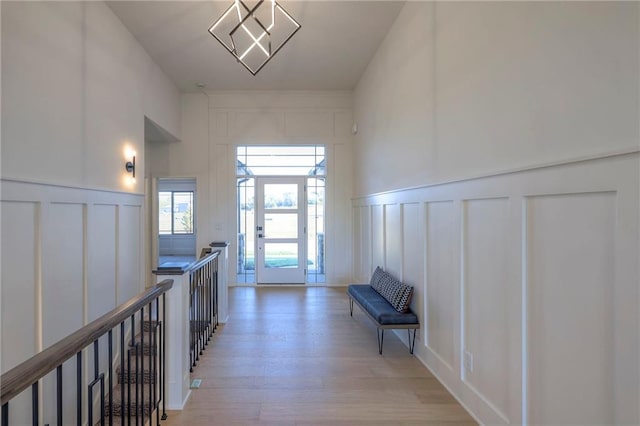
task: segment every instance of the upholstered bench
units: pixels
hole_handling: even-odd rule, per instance
[[[354,301],[361,309],[376,324],[379,353],[382,354],[385,329],[407,329],[410,353],[413,355],[416,331],[420,328],[418,317],[410,310],[409,306],[413,292],[413,287],[402,283],[378,267],[372,276],[370,284],[349,284],[347,291],[350,301],[350,315],[353,316]],[[410,334],[413,329],[413,336]]]

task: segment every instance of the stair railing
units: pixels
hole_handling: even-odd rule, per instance
[[[189,308],[190,328],[190,371],[192,372],[209,341],[218,325],[218,263],[219,251],[213,251],[208,254],[202,253],[203,257],[189,267],[189,290],[190,304]]]
[[[165,319],[166,293],[173,285],[173,280],[166,279],[68,336],[2,375],[0,381],[2,410],[1,415],[2,425],[19,424],[28,424],[28,420],[21,417],[14,419],[10,412],[13,401],[31,387],[31,424],[37,425],[51,418],[51,423],[59,425],[132,424],[139,425],[152,424],[155,411],[155,425],[166,419],[165,399],[166,327]],[[43,413],[45,404],[40,399],[44,394],[41,384],[45,377],[55,371],[55,397],[47,393],[55,407],[55,420],[52,412]],[[75,383],[63,383],[63,364],[75,357]],[[100,342],[107,339],[107,361],[100,362],[101,355]],[[75,393],[75,409],[69,410],[67,392]],[[97,405],[100,412],[99,416],[93,416]],[[93,364],[89,359],[93,354]],[[86,358],[87,366],[82,365]],[[99,403],[96,395],[99,391]]]

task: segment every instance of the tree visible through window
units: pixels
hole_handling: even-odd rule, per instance
[[[161,235],[184,234],[193,234],[193,191],[168,191],[166,192],[159,192],[159,232]]]

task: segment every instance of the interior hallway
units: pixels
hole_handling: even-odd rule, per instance
[[[239,425],[266,424],[281,425],[470,425],[476,423],[446,390],[391,332],[386,332],[383,356],[378,355],[375,327],[360,309],[354,306],[354,317],[350,319],[346,288],[308,287],[231,287],[229,294],[229,321],[219,327],[191,377],[202,379],[201,387],[193,390],[184,412],[171,411],[165,425]]]

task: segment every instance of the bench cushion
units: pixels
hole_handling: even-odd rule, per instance
[[[365,284],[353,284],[348,287],[348,294],[355,300],[381,325],[406,324],[418,324],[418,318],[413,312],[409,311],[405,313],[398,312],[389,302],[369,285]]]

